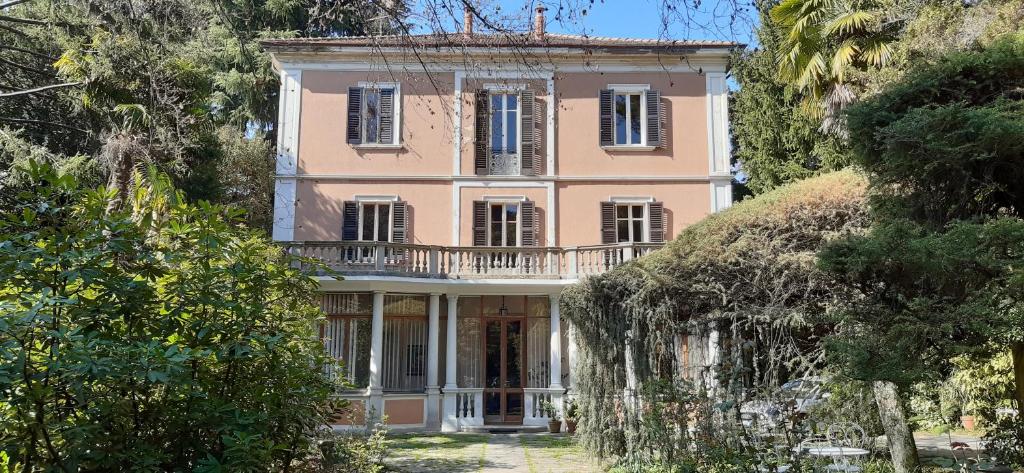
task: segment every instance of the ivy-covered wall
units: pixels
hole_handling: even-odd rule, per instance
[[[563,317],[573,326],[579,355],[574,378],[579,409],[579,436],[584,446],[599,456],[632,464],[668,461],[683,452],[679,439],[697,416],[680,412],[665,418],[665,412],[688,410],[697,405],[692,396],[723,400],[743,385],[778,383],[794,373],[803,373],[820,365],[821,351],[817,339],[828,306],[847,295],[818,269],[815,255],[825,242],[844,234],[863,231],[868,225],[865,177],[847,169],[798,182],[741,202],[686,229],[664,248],[601,276],[591,277],[566,290],[561,300]]]

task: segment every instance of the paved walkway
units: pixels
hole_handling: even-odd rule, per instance
[[[572,437],[558,434],[414,434],[390,437],[387,459],[388,468],[398,472],[435,472],[530,473],[599,473],[601,469],[575,442]]]

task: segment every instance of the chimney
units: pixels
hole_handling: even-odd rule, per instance
[[[547,7],[539,6],[535,10],[535,14],[533,30],[533,36],[536,38],[543,38],[545,34],[545,18],[544,13]]]
[[[473,18],[474,14],[468,5],[464,8],[464,23],[463,34],[468,37],[473,35]]]

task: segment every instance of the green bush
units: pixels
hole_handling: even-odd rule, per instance
[[[314,299],[318,284],[278,248],[239,224],[241,211],[205,203],[185,204],[164,178],[154,173],[138,181],[123,210],[111,205],[113,194],[105,190],[84,190],[69,176],[59,176],[47,167],[34,166],[27,171],[34,190],[17,195],[14,205],[0,210],[0,348],[0,449],[8,466],[43,471],[284,471],[311,455],[313,431],[326,423],[333,384],[320,369],[328,360],[314,330],[321,313]]]

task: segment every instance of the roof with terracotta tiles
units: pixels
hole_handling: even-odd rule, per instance
[[[490,34],[476,33],[469,35],[461,33],[439,33],[420,35],[362,36],[319,38],[299,38],[262,40],[261,45],[270,50],[295,49],[308,49],[358,47],[421,47],[425,48],[472,47],[545,48],[646,50],[662,50],[666,51],[704,49],[730,49],[744,46],[739,43],[727,41],[701,40],[672,40],[604,37],[550,33],[539,36],[527,33]]]

